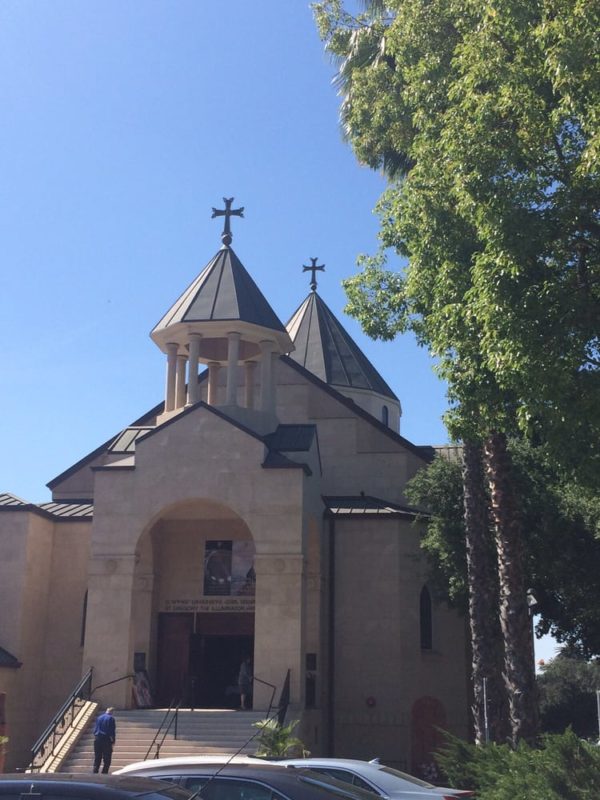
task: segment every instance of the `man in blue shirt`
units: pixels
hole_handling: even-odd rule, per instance
[[[103,764],[102,773],[107,774],[109,770],[111,762],[113,746],[116,739],[116,724],[113,714],[114,708],[108,707],[105,713],[101,714],[96,720],[94,731],[94,763],[93,772],[98,773],[102,762]]]

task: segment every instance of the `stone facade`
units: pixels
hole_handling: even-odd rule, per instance
[[[410,443],[389,426],[399,424],[399,402],[360,385],[341,392],[284,354],[287,334],[278,332],[266,348],[255,320],[246,329],[244,319],[219,327],[211,346],[201,320],[194,322],[193,360],[220,352],[221,370],[213,359],[199,377],[188,370],[186,389],[181,384],[185,366],[172,366],[191,336],[178,317],[178,345],[170,347],[168,326],[160,342],[169,359],[169,410],[161,403],[125,432],[134,445],[121,446],[119,435],[50,483],[57,507],[45,508],[0,499],[0,645],[22,664],[0,665],[0,692],[6,692],[11,743],[7,767],[24,766],[31,744],[80,677],[92,666],[97,699],[123,709],[136,703],[129,676],[135,668],[146,670],[156,705],[168,705],[172,697],[197,706],[235,705],[236,669],[243,654],[254,654],[255,708],[267,708],[271,683],[280,690],[290,670],[290,718],[302,719],[301,736],[313,753],[381,759],[409,769],[418,769],[438,722],[459,736],[468,734],[465,621],[432,598],[427,620],[422,618],[428,571],[419,547],[420,534],[402,491],[408,479],[426,464],[429,452]],[[379,410],[387,403],[393,412],[386,426]],[[241,352],[259,368],[243,368]],[[78,510],[93,503],[93,517]]]

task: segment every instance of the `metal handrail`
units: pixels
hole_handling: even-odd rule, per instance
[[[266,717],[263,721],[266,722],[277,717],[278,724],[281,726],[289,703],[290,679],[290,669],[288,668],[281,693],[278,711],[271,716],[271,712],[273,700],[276,689],[274,685],[255,677],[252,679],[263,684],[272,687],[273,690]],[[212,782],[233,760],[239,754],[256,738],[261,734],[262,730],[259,728],[256,732],[251,735],[238,750],[231,754],[229,758],[211,775],[206,783],[197,791],[193,797],[201,798],[206,786]],[[281,713],[283,707],[283,717]],[[261,759],[257,759],[258,763]]]
[[[173,724],[174,724],[174,739],[177,740],[178,728],[178,716],[181,703],[181,699],[177,704],[177,706],[173,709],[175,698],[174,698],[164,716],[146,753],[144,760],[148,760],[150,754],[156,743],[156,749],[154,757],[157,760],[160,756],[160,750]],[[172,711],[173,713],[165,730],[159,743],[157,743],[157,740],[165,723],[171,714]]]
[[[67,727],[72,724],[78,709],[91,698],[91,684],[93,668],[90,668],[74,689],[55,715],[52,720],[31,748],[31,761],[28,767],[29,771],[39,770],[48,757],[54,755],[57,742],[62,736]],[[51,742],[51,750],[47,751]]]
[[[275,694],[277,688],[276,686],[257,677],[253,675],[252,681],[255,682],[260,683],[271,688],[272,690],[267,712],[267,716],[268,718],[273,707],[273,702]]]
[[[90,693],[90,697],[99,689],[115,683],[135,677],[135,673],[130,673],[121,677],[102,684],[97,685],[92,689]]]

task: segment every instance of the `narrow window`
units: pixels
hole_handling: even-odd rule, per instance
[[[420,596],[420,637],[421,649],[432,650],[432,604],[430,592],[426,586],[423,586]]]
[[[382,409],[381,416],[381,420],[384,425],[389,426],[389,411],[387,406],[383,404]]]
[[[86,625],[88,596],[88,591],[86,590],[84,597],[83,603],[82,616],[81,633],[80,638],[80,646],[83,647],[85,642]]]

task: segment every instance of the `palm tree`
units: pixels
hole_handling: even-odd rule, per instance
[[[342,22],[336,26],[336,30],[344,29],[346,34],[343,38],[323,36],[327,41],[326,48],[330,53],[337,68],[333,81],[341,98],[340,105],[340,125],[345,139],[351,143],[353,137],[351,124],[353,95],[353,86],[355,74],[384,62],[393,67],[394,59],[387,47],[386,32],[395,17],[395,13],[386,0],[362,0],[363,13],[355,16],[342,10]],[[390,147],[383,154],[383,171],[391,180],[407,174],[413,163],[406,154]],[[326,20],[329,9],[329,2],[314,4],[317,21]]]
[[[511,475],[512,465],[505,434],[495,431],[484,441],[485,465],[490,491],[490,508],[494,527],[498,564],[498,575],[500,591],[500,621],[504,643],[505,679],[508,691],[509,709],[513,743],[521,739],[532,742],[538,733],[538,717],[535,684],[533,642],[523,570],[522,536],[517,500]]]
[[[472,714],[476,744],[486,743],[490,734],[493,740],[502,741],[507,735],[506,716],[506,695],[500,675],[499,656],[502,651],[501,631],[497,614],[498,604],[498,576],[494,567],[493,544],[490,540],[488,505],[488,499],[485,491],[481,447],[473,441],[466,441],[463,446],[462,476],[469,607],[469,618],[471,642],[473,694]]]

